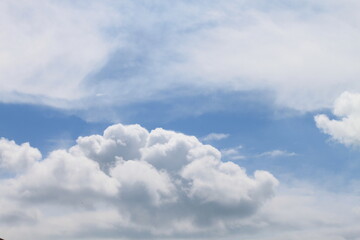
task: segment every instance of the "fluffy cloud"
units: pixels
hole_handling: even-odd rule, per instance
[[[330,135],[333,139],[339,142],[348,146],[360,146],[360,94],[347,92],[345,92],[336,99],[333,109],[333,113],[338,119],[329,119],[329,117],[323,114],[315,116],[316,125],[320,129],[325,133]]]
[[[43,0],[35,2],[17,1],[2,1],[0,6],[2,10],[0,39],[3,45],[0,51],[1,100],[7,102],[21,101],[55,105],[70,108],[86,108],[92,106],[112,106],[173,97],[185,93],[179,90],[187,89],[187,94],[209,94],[220,91],[233,92],[265,90],[274,94],[276,104],[306,111],[330,106],[334,98],[347,89],[360,90],[359,47],[360,34],[358,28],[360,21],[358,15],[359,3],[351,0],[310,1],[306,0],[292,1],[234,0],[224,2],[184,1],[174,1],[170,4],[166,1],[76,1],[57,2]]]
[[[110,197],[115,196],[118,192],[118,182],[99,170],[99,165],[94,161],[85,157],[75,156],[63,150],[59,150],[53,152],[45,159],[35,164],[24,174],[15,179],[11,179],[10,183],[12,187],[16,189],[16,193],[22,200],[36,203],[44,201],[44,202],[67,203],[72,204],[81,203],[86,204],[93,199]]]
[[[17,173],[22,172],[26,170],[32,166],[35,162],[40,160],[42,156],[38,149],[32,148],[28,143],[24,143],[18,146],[14,141],[10,141],[1,137],[0,142],[0,171],[5,171],[9,173]]]
[[[234,163],[221,161],[221,152],[209,145],[204,145],[194,137],[161,129],[156,129],[150,132],[138,125],[125,125],[117,124],[107,128],[102,135],[94,135],[78,138],[76,145],[66,150],[55,150],[42,160],[39,151],[28,144],[18,145],[3,138],[0,142],[1,166],[2,171],[15,171],[18,175],[3,175],[0,181],[0,202],[7,208],[0,211],[0,231],[6,238],[21,239],[24,234],[30,234],[41,239],[55,238],[65,235],[71,238],[78,236],[98,238],[106,236],[130,238],[135,237],[166,236],[170,238],[184,236],[199,235],[220,230],[225,236],[232,232],[231,227],[234,222],[251,216],[274,195],[274,190],[278,182],[271,174],[265,171],[256,171],[253,177],[248,176],[243,168]],[[17,230],[8,227],[9,220]],[[101,223],[95,224],[100,219]]]

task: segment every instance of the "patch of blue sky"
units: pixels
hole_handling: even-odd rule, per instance
[[[321,185],[328,185],[333,188],[340,187],[346,183],[359,179],[358,175],[360,155],[358,151],[349,149],[340,144],[329,141],[328,136],[321,133],[315,125],[313,118],[315,113],[302,114],[288,114],[286,109],[274,109],[271,103],[271,96],[264,93],[254,92],[249,92],[241,94],[231,94],[219,92],[214,94],[198,96],[176,97],[167,101],[152,101],[127,105],[120,108],[112,109],[120,116],[122,123],[129,124],[138,123],[150,130],[159,127],[177,131],[200,138],[210,133],[222,133],[229,134],[229,137],[210,143],[221,150],[235,148],[241,145],[242,147],[237,149],[242,157],[231,159],[224,155],[224,160],[234,161],[247,169],[250,173],[258,169],[268,170],[281,180],[294,179],[308,180]],[[100,134],[112,122],[108,121],[96,122],[88,122],[75,115],[66,113],[50,108],[31,105],[7,104],[0,104],[1,119],[0,123],[0,136],[14,140],[18,143],[28,142],[45,153],[57,148],[64,148],[73,145],[77,137],[93,134]],[[275,150],[282,150],[296,155],[273,156],[262,154]],[[264,96],[260,100],[259,96]]]
[[[74,115],[65,113],[56,109],[42,106],[21,104],[4,104],[0,104],[0,113],[1,117],[0,124],[0,136],[14,141],[18,144],[29,142],[31,146],[35,147],[41,150],[42,154],[58,148],[65,148],[74,144],[76,139],[78,136],[101,132],[109,123],[89,123],[82,119]]]
[[[224,110],[216,110],[198,115],[189,116],[182,118],[174,119],[160,124],[165,128],[177,130],[184,133],[201,137],[213,132],[230,134],[229,137],[220,141],[215,141],[210,143],[219,149],[234,148],[241,145],[240,153],[245,157],[236,161],[242,166],[246,168],[249,172],[259,169],[267,170],[279,177],[283,176],[285,178],[290,176],[294,178],[315,180],[321,183],[328,175],[340,177],[347,181],[357,177],[355,172],[359,170],[359,166],[354,166],[354,162],[360,157],[358,151],[352,151],[341,145],[328,141],[328,137],[320,132],[315,126],[312,113],[301,115],[297,115],[281,117],[274,113],[271,108],[264,108],[264,104],[243,101],[238,103],[231,108]],[[280,149],[297,154],[293,156],[275,157],[252,157],[268,151]],[[155,127],[154,122],[149,123],[150,119],[141,117],[137,119],[143,126]],[[161,116],[161,113],[155,116]]]

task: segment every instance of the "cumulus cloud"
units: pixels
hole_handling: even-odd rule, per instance
[[[160,236],[169,238],[194,235],[205,236],[204,234],[220,230],[224,236],[230,235],[233,222],[253,216],[273,195],[278,182],[268,171],[255,171],[254,176],[250,176],[237,164],[222,161],[220,152],[212,146],[203,144],[195,137],[158,128],[150,132],[138,125],[127,125],[117,124],[107,128],[102,135],[94,135],[77,138],[77,144],[66,150],[55,150],[43,159],[38,150],[27,144],[18,145],[14,142],[4,139],[0,141],[1,162],[0,167],[2,171],[15,171],[17,175],[4,175],[0,182],[0,202],[8,208],[0,210],[0,231],[6,238],[21,239],[26,233],[41,239],[56,238],[64,235],[73,239],[78,236],[89,237],[89,233],[98,238],[106,236],[127,238]],[[12,228],[7,227],[9,222],[13,222]]]
[[[12,173],[17,173],[22,172],[26,170],[32,166],[35,162],[40,160],[42,156],[39,150],[30,146],[29,143],[24,143],[18,146],[14,141],[10,141],[4,138],[0,138],[0,171],[4,171]]]
[[[334,104],[333,111],[334,116],[339,119],[330,119],[326,114],[320,114],[315,116],[315,120],[317,127],[327,134],[331,136],[334,140],[346,145],[347,146],[360,146],[360,94],[356,93],[345,92],[336,99]]]

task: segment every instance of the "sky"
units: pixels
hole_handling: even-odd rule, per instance
[[[360,79],[360,2],[353,0],[264,0],[192,1],[64,0],[12,1],[0,1],[0,237],[6,240],[20,240],[26,236],[42,240],[54,239],[127,240],[139,239],[190,240],[292,240],[303,239],[326,240],[360,240]]]

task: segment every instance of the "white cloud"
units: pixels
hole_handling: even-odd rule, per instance
[[[205,203],[218,203],[222,205],[230,207],[238,206],[240,211],[248,211],[252,212],[257,206],[253,204],[253,200],[257,199],[256,203],[260,204],[272,194],[273,178],[268,172],[260,171],[255,171],[255,178],[251,179],[247,177],[243,169],[231,162],[222,163],[215,160],[210,161],[207,159],[199,159],[187,165],[182,171],[181,176],[192,181],[192,185],[189,191],[190,196],[197,199]],[[245,204],[246,208],[242,210],[241,205]],[[237,186],[236,189],[231,186]],[[234,211],[233,214],[237,214]]]
[[[18,101],[53,105],[69,108],[83,108],[120,105],[157,99],[167,99],[185,93],[176,89],[186,89],[186,94],[194,95],[221,91],[232,92],[265,90],[274,94],[276,104],[305,111],[328,107],[336,96],[347,89],[360,90],[359,76],[360,48],[358,43],[360,39],[358,10],[360,6],[357,1],[349,0],[311,1],[307,0],[291,1],[280,0],[270,4],[266,1],[235,0],[223,2],[183,1],[174,1],[170,4],[165,1],[145,2],[123,1],[101,1],[57,2],[43,0],[35,2],[17,1],[2,1],[0,6],[2,10],[0,39],[3,45],[0,51],[1,101],[6,102]]]
[[[360,229],[357,223],[360,219],[360,216],[357,210],[359,206],[359,196],[346,190],[341,192],[333,192],[322,189],[313,185],[313,183],[299,182],[298,183],[284,184],[275,197],[250,219],[238,224],[245,228],[251,226],[254,228],[250,232],[240,233],[237,239],[252,239],[281,240],[292,239],[296,240],[305,239],[313,239],[324,240],[331,239],[335,240],[346,239],[358,239],[360,233]]]
[[[253,177],[247,175],[244,169],[234,163],[221,161],[221,153],[210,145],[204,145],[195,137],[161,129],[156,129],[150,132],[138,125],[125,125],[117,124],[107,128],[102,135],[94,135],[78,138],[76,145],[66,150],[55,150],[42,160],[39,151],[28,144],[18,145],[3,138],[0,143],[1,161],[1,170],[8,170],[10,165],[15,170],[22,169],[17,175],[4,175],[0,182],[0,203],[8,208],[0,210],[0,231],[6,239],[22,239],[25,234],[41,239],[65,237],[73,239],[80,237],[100,239],[104,236],[127,239],[135,237],[190,237],[194,235],[205,236],[207,232],[222,231],[224,236],[231,235],[233,220],[249,218],[256,213],[273,195],[278,182],[270,173],[263,171],[256,171]],[[19,156],[8,153],[18,151]]]
[[[136,238],[193,239],[265,239],[269,240],[310,238],[322,240],[335,239],[357,239],[360,233],[360,229],[357,223],[360,219],[359,210],[359,198],[352,190],[359,188],[356,184],[346,188],[340,193],[325,191],[311,184],[300,182],[282,185],[274,194],[278,181],[267,171],[255,171],[254,176],[247,175],[244,169],[234,163],[221,161],[221,152],[209,145],[204,145],[194,137],[162,129],[156,129],[150,132],[138,125],[125,125],[117,124],[106,129],[102,135],[93,135],[79,138],[76,145],[66,150],[55,150],[42,159],[39,151],[28,144],[19,145],[5,139],[0,140],[1,163],[0,167],[2,171],[13,171],[16,175],[3,175],[0,181],[0,231],[4,239],[21,240],[25,235],[40,239],[56,239],[65,237],[71,239],[132,239]]]
[[[42,0],[34,2],[21,0],[15,1],[4,0],[0,4],[1,13],[0,20],[0,64],[1,102],[15,102],[40,103],[65,107],[68,101],[73,101],[85,97],[90,93],[82,86],[85,77],[103,66],[109,55],[117,44],[114,38],[107,33],[108,28],[114,27],[118,24],[116,15],[109,5],[91,1],[76,4],[69,1],[58,2]]]
[[[253,155],[247,155],[243,154],[238,150],[242,149],[242,146],[237,146],[239,147],[222,149],[221,152],[223,158],[233,160],[237,160],[264,157],[276,158],[285,157],[291,157],[296,155],[296,153],[283,150],[274,150],[261,153]]]
[[[111,176],[118,180],[121,184],[121,193],[125,199],[131,199],[134,201],[142,201],[148,199],[150,199],[151,204],[160,205],[165,202],[175,202],[177,197],[176,192],[176,188],[167,172],[165,171],[159,171],[153,166],[147,162],[143,161],[129,160],[128,161],[120,160],[116,166],[111,171]],[[138,198],[142,198],[141,200]]]
[[[202,141],[208,142],[213,141],[217,141],[228,138],[230,136],[229,134],[219,133],[211,133],[201,138]]]
[[[215,26],[202,29],[194,34],[186,36],[185,43],[180,46],[179,54],[184,55],[186,60],[173,67],[190,79],[202,79],[196,83],[202,87],[206,85],[227,90],[269,90],[274,92],[277,104],[301,110],[312,110],[329,106],[332,99],[346,89],[360,89],[359,80],[360,73],[356,63],[360,62],[358,41],[360,37],[360,33],[357,28],[360,22],[355,10],[360,7],[355,1],[301,1],[294,7],[291,2],[287,7],[281,4],[264,7],[264,2],[258,1],[252,4],[247,1],[234,1],[218,5],[216,10],[212,9],[217,19],[213,19]]]
[[[315,116],[316,126],[320,129],[325,133],[330,135],[334,140],[339,142],[348,146],[360,146],[360,94],[356,93],[345,92],[336,99],[333,109],[333,113],[338,119],[329,119],[329,117],[323,114],[317,115]]]
[[[20,173],[26,170],[32,166],[35,162],[40,160],[42,156],[38,149],[30,147],[29,143],[24,143],[18,146],[14,141],[10,141],[1,137],[0,142],[0,174],[2,170],[3,171],[14,173]]]
[[[282,150],[271,150],[273,151],[264,152],[260,154],[257,155],[257,157],[289,157],[294,156],[297,154],[293,152],[290,152]]]
[[[243,148],[240,144],[240,146],[232,148],[221,149],[221,153],[223,158],[233,160],[239,160],[247,158],[239,150]]]
[[[123,86],[140,91],[137,95],[147,98],[152,95],[158,98],[160,93],[172,90],[172,86],[188,86],[194,94],[219,90],[227,92],[236,92],[256,90],[264,90],[274,93],[276,104],[300,110],[312,110],[330,106],[332,100],[345,89],[360,89],[359,79],[360,73],[357,62],[360,62],[358,42],[360,38],[360,33],[357,28],[360,23],[356,9],[360,7],[356,1],[310,1],[304,0],[297,3],[285,1],[278,1],[270,6],[263,1],[231,1],[207,4],[174,2],[176,9],[160,2],[156,3],[164,10],[161,20],[145,9],[154,24],[165,20],[172,23],[171,32],[165,26],[163,30],[167,37],[159,48],[150,53],[155,57],[145,55],[153,60],[148,64],[157,71],[155,76],[149,73],[151,80],[141,80],[143,76],[136,76]],[[135,88],[139,84],[145,84],[143,89]],[[131,92],[120,98],[125,101]],[[144,36],[151,40],[154,36],[149,34]]]
[[[44,202],[53,202],[61,204],[92,204],[93,199],[112,197],[118,193],[118,182],[114,179],[107,175],[99,169],[99,165],[94,161],[85,157],[79,156],[75,156],[64,150],[58,150],[53,152],[45,159],[35,164],[25,173],[14,179],[9,180],[9,186],[13,187],[12,191],[16,191],[14,194],[23,201],[33,202],[34,204]]]

